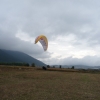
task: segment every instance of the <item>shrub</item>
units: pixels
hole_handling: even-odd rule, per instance
[[[35,65],[36,64],[32,63],[32,67],[35,67]]]

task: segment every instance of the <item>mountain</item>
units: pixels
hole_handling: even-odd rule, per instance
[[[0,62],[18,62],[29,63],[30,64],[35,63],[35,65],[40,66],[45,66],[47,65],[42,62],[24,53],[19,51],[18,51],[4,50],[0,49]]]

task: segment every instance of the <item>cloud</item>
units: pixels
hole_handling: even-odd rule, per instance
[[[13,0],[9,0],[9,2],[6,0],[2,0],[4,1],[0,1],[0,10],[1,8],[0,17],[0,48],[2,49],[6,49],[20,51],[24,52],[48,64],[53,64],[58,63],[65,64],[69,64],[71,63],[76,64],[99,65],[99,61],[100,53],[99,54],[100,48],[100,12],[100,7],[99,5],[100,1],[98,0],[94,1],[88,0],[81,1],[83,0],[74,1],[76,0],[56,0],[58,1],[48,0],[20,0],[15,1]],[[48,51],[44,52],[42,47],[40,43],[34,44],[34,41],[36,37],[41,34],[43,34],[47,36],[49,43]],[[91,64],[87,61],[91,60]]]
[[[95,66],[95,65],[98,66],[100,65],[99,61],[100,62],[99,58],[100,60],[100,57],[94,56],[86,56],[82,58],[81,59],[69,57],[65,59],[62,59],[60,63],[59,64],[61,63],[63,66],[63,64],[68,65],[82,65]]]

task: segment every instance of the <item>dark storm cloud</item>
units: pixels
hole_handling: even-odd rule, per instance
[[[9,36],[5,37],[7,36],[3,36],[1,37],[0,38],[0,48],[3,49],[11,50],[25,52],[23,53],[30,54],[28,55],[35,57],[39,57],[37,56],[38,54],[40,59],[41,58],[44,56],[45,58],[50,57],[49,53],[47,51],[46,55],[42,49],[43,48],[39,46],[29,42],[23,41],[19,39],[14,37],[15,36]],[[5,41],[2,40],[3,38],[4,40]]]

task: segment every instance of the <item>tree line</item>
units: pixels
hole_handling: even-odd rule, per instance
[[[73,66],[69,69],[75,69],[75,67]],[[52,67],[49,65],[47,65],[47,69],[48,68]],[[59,68],[62,68],[61,64],[60,66],[59,64]],[[55,66],[54,66],[51,68],[55,68]]]
[[[19,66],[29,66],[29,64],[28,63],[24,63],[18,62],[20,63],[14,62],[10,63],[12,62],[0,62],[0,65],[6,65]]]

